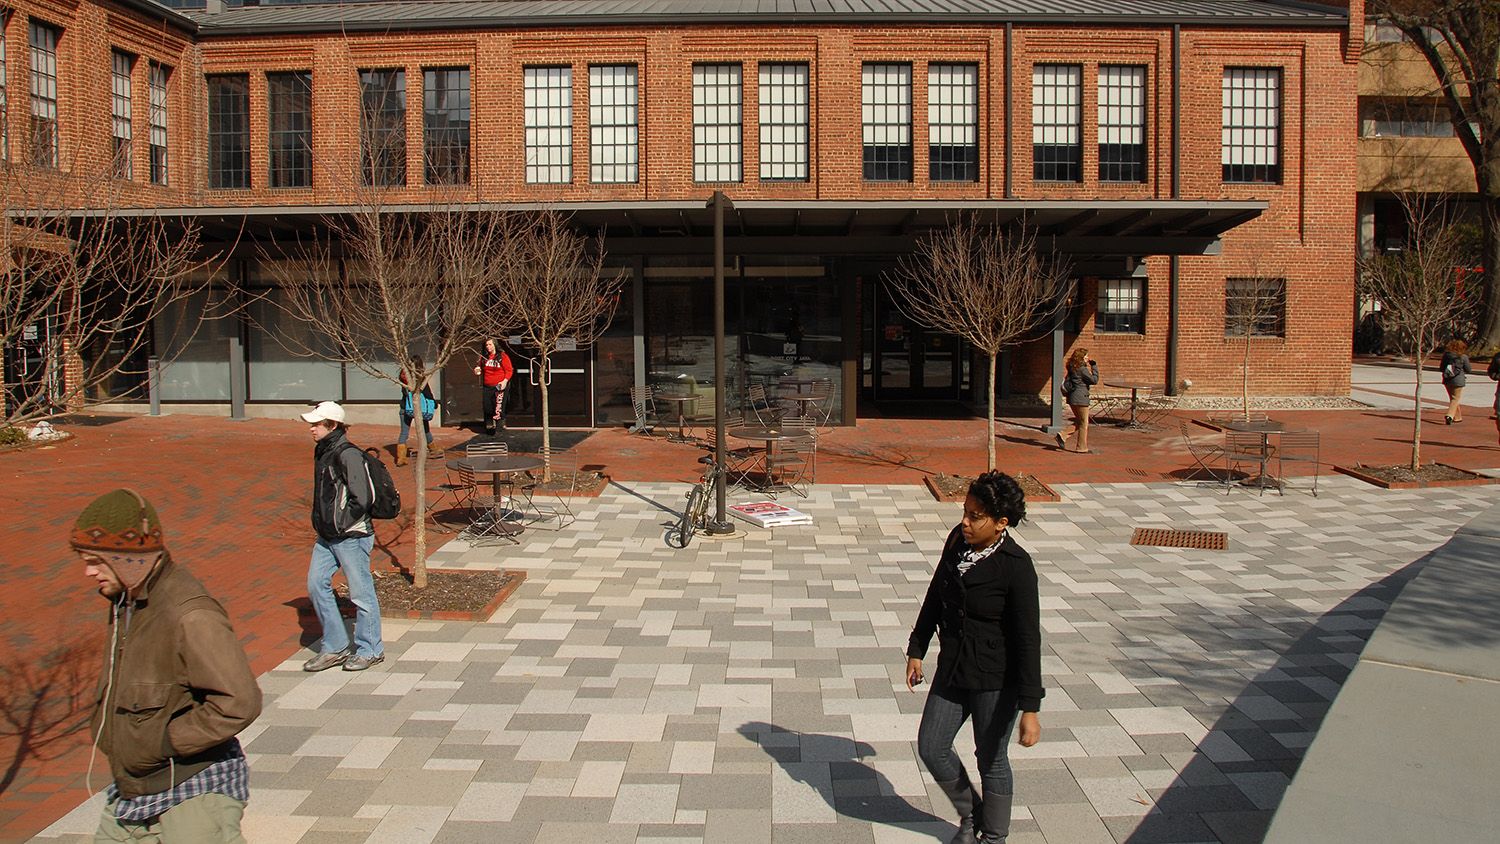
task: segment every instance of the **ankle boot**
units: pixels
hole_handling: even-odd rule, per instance
[[[1008,838],[1013,798],[1013,794],[1001,794],[990,792],[984,792],[979,813],[978,840],[981,844],[1004,844]]]
[[[433,442],[428,444],[428,457],[431,459],[441,459],[445,454],[445,448]]]
[[[976,844],[976,822],[982,806],[979,793],[972,785],[965,770],[959,779],[947,782],[940,781],[936,783],[948,798],[959,815],[958,830],[955,836],[951,839],[950,844]]]
[[[408,447],[405,443],[397,444],[396,449],[395,466],[402,466],[407,465]]]

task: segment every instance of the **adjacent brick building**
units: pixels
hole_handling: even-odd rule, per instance
[[[879,281],[922,234],[958,214],[1037,225],[1044,244],[1069,256],[1078,280],[1074,306],[1057,332],[1007,354],[998,390],[1050,396],[1061,352],[1086,345],[1108,375],[1213,394],[1238,392],[1244,340],[1226,327],[1226,300],[1254,288],[1274,301],[1250,338],[1253,391],[1265,394],[1347,394],[1353,300],[1356,79],[1364,32],[1363,9],[1255,0],[917,1],[895,10],[877,2],[442,2],[234,7],[175,12],[146,1],[19,2],[6,18],[8,156],[43,162],[33,144],[50,106],[27,71],[55,53],[57,166],[106,165],[128,131],[130,171],[120,171],[123,203],[196,220],[220,243],[240,241],[225,277],[254,290],[275,288],[259,264],[265,243],[293,232],[316,233],[355,196],[363,138],[382,137],[377,173],[392,204],[419,206],[440,194],[503,207],[552,207],[574,212],[577,225],[604,231],[611,264],[629,269],[633,283],[608,338],[563,360],[556,423],[614,424],[630,416],[629,384],[672,381],[712,390],[711,195],[720,190],[735,204],[727,219],[730,396],[762,378],[831,378],[839,398],[835,417],[852,422],[859,401],[976,401],[984,395],[985,364],[956,339],[910,323]],[[229,313],[205,327],[185,351],[156,338],[173,360],[162,381],[165,401],[214,408],[229,398],[225,338],[245,343],[250,402],[270,414],[325,397],[389,407],[388,385],[281,353],[260,331],[267,313]],[[474,415],[469,362],[458,362],[444,385],[449,419]],[[132,83],[121,106],[120,74]]]

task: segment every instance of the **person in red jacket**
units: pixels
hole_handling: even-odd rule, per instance
[[[481,409],[484,414],[486,431],[489,434],[505,430],[504,409],[507,389],[513,374],[513,368],[510,358],[494,339],[485,339],[485,356],[481,364],[474,369],[475,374],[483,377],[483,389]]]

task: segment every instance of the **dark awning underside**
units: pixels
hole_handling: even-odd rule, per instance
[[[988,223],[1035,226],[1041,247],[1074,256],[1075,260],[1138,258],[1150,255],[1217,255],[1221,234],[1258,216],[1269,207],[1265,200],[1086,200],[880,201],[876,202],[739,200],[725,215],[726,248],[733,252],[761,254],[890,255],[908,252],[922,235],[965,216]],[[541,203],[494,204],[485,207],[521,211],[551,209],[567,213],[577,226],[592,233],[603,231],[611,255],[705,254],[712,249],[713,213],[705,201]],[[218,207],[143,209],[127,213],[197,222],[207,243],[237,244],[242,255],[322,235],[330,219],[359,213],[353,205],[233,208]],[[398,211],[424,214],[434,206],[407,205]]]

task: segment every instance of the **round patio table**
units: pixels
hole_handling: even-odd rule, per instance
[[[727,429],[726,434],[731,437],[744,440],[765,442],[765,452],[761,466],[764,482],[760,488],[764,490],[771,490],[775,486],[769,468],[773,465],[776,443],[786,441],[812,439],[812,433],[800,427],[790,427],[747,426]]]
[[[1140,389],[1153,390],[1159,390],[1164,389],[1164,385],[1156,383],[1127,380],[1101,380],[1102,385],[1131,390],[1130,417],[1123,427],[1136,428],[1140,427],[1137,420],[1138,394]]]
[[[676,441],[685,443],[688,439],[685,432],[685,408],[688,403],[698,401],[706,397],[702,395],[691,395],[677,394],[671,395],[657,394],[653,397],[659,401],[673,402],[676,406],[676,411],[679,428]]]
[[[505,455],[478,455],[448,460],[445,465],[452,470],[468,469],[476,475],[490,475],[493,499],[490,516],[490,524],[485,527],[484,533],[511,537],[522,532],[524,526],[506,521],[503,516],[502,501],[506,500],[505,492],[507,486],[513,486],[513,474],[544,468],[545,463],[539,456],[522,454]]]
[[[1272,434],[1297,433],[1308,430],[1303,426],[1290,425],[1276,420],[1228,420],[1216,424],[1227,430],[1238,432],[1260,434],[1259,475],[1241,481],[1242,485],[1258,487],[1262,490],[1269,488],[1279,490],[1282,480],[1267,475],[1266,469],[1270,452],[1269,439]]]

